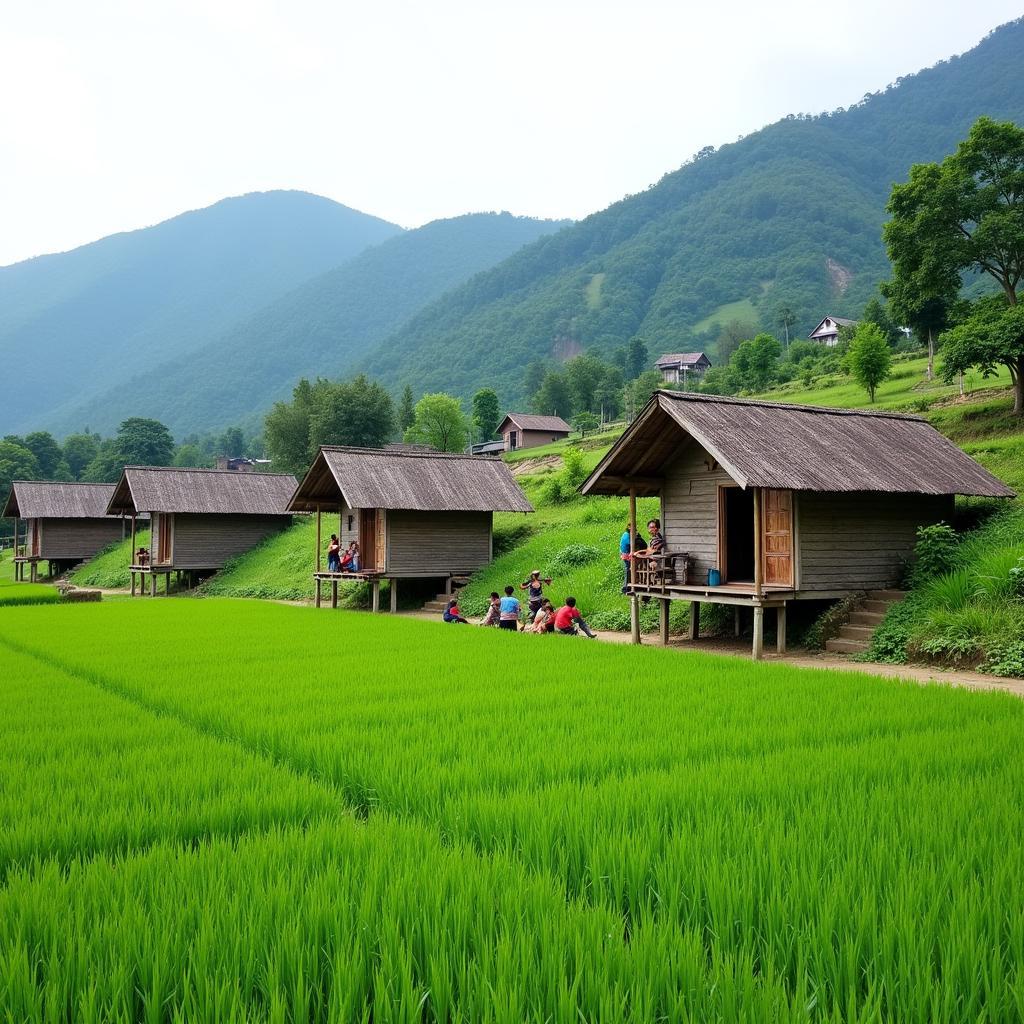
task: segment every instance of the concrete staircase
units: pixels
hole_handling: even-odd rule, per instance
[[[895,590],[878,590],[869,592],[866,597],[851,614],[849,623],[841,627],[838,637],[826,641],[825,648],[828,653],[855,654],[864,653],[870,645],[871,638],[875,630],[884,618],[890,606],[901,601],[905,595],[905,591]]]

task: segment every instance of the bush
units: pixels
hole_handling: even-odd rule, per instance
[[[908,659],[908,651],[913,631],[924,604],[918,596],[912,594],[902,601],[891,606],[884,619],[872,636],[871,644],[864,657],[868,660],[892,664],[904,664]]]
[[[602,551],[595,546],[576,543],[568,546],[560,550],[548,563],[548,569],[552,574],[563,573],[570,569],[590,564],[600,559],[603,555]]]
[[[917,540],[907,580],[910,586],[917,586],[927,580],[952,570],[956,563],[959,538],[955,530],[944,521],[930,526],[919,527],[916,532]]]
[[[865,596],[864,591],[849,595],[836,602],[822,612],[804,634],[803,643],[809,649],[823,650],[826,641],[838,636],[841,627],[849,622],[851,613],[859,604]]]
[[[995,642],[990,644],[987,659],[979,666],[982,671],[998,675],[1024,679],[1024,638],[1017,637]]]

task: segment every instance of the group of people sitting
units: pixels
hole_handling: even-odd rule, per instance
[[[528,604],[525,612],[513,586],[504,587],[504,596],[491,592],[487,612],[479,625],[515,631],[535,633],[559,633],[565,635],[574,635],[581,633],[592,639],[597,639],[580,612],[573,596],[566,597],[564,604],[556,609],[551,601],[543,593],[543,587],[552,583],[551,578],[542,578],[539,570],[534,570],[528,579],[520,585],[520,590],[528,591]],[[447,622],[468,624],[468,620],[461,615],[456,598],[448,602],[443,618]]]
[[[329,572],[360,572],[360,554],[358,542],[354,540],[343,550],[338,536],[332,533],[327,551],[327,566]]]

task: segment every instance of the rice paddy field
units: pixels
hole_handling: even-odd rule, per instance
[[[2,609],[0,621],[0,1003],[4,1021],[750,1021],[1020,1021],[1024,1015],[1024,706],[1016,698],[701,655],[440,626],[422,621],[240,601],[173,599]]]

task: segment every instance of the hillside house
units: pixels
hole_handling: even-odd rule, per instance
[[[712,364],[704,352],[692,352],[690,353],[678,353],[662,355],[655,364],[666,382],[686,386],[691,383],[697,384]]]
[[[564,439],[570,435],[571,427],[561,417],[508,412],[498,427],[497,432],[502,435],[504,442],[504,450],[509,451],[531,448]]]
[[[24,581],[26,566],[33,583],[38,577],[38,563],[46,560],[51,576],[89,558],[124,536],[125,524],[120,517],[107,515],[107,506],[115,488],[111,484],[30,481],[15,481],[1,515],[14,519],[14,559],[15,579]],[[21,521],[26,524],[22,533]]]
[[[809,340],[822,344],[828,347],[835,347],[839,342],[839,331],[841,327],[855,327],[859,321],[835,316],[826,316],[808,336]]]
[[[452,579],[470,574],[492,559],[492,523],[494,511],[533,512],[532,507],[502,460],[461,454],[324,446],[287,505],[291,512],[315,512],[317,527],[315,574],[317,607],[321,604],[321,586],[326,580],[331,586],[332,606],[337,607],[339,582],[361,578],[371,583],[374,611],[378,610],[380,581],[391,580],[391,610],[397,609],[397,580],[413,578],[443,578],[449,591]],[[358,542],[362,561],[358,572],[328,572],[323,569],[325,541],[336,530],[344,549],[354,540]],[[322,520],[325,513],[332,517],[325,528]]]
[[[165,577],[165,590],[169,592],[170,574],[194,576],[220,570],[226,562],[291,524],[293,518],[286,508],[297,483],[291,475],[209,469],[126,466],[108,504],[107,513],[131,517],[132,546],[129,561],[132,596],[136,593],[136,583],[143,594],[150,582],[152,596],[156,595],[159,574]],[[147,513],[151,520],[150,551],[143,553],[136,546],[137,519]]]
[[[812,407],[659,390],[582,485],[584,495],[629,495],[633,523],[636,497],[659,497],[668,556],[658,561],[630,564],[630,586],[634,642],[639,642],[638,597],[661,600],[662,639],[667,640],[669,601],[679,598],[691,602],[691,636],[696,640],[702,601],[753,609],[753,656],[761,657],[764,608],[777,610],[779,651],[785,648],[785,606],[792,600],[835,599],[857,592],[894,587],[915,544],[917,528],[950,517],[955,494],[1010,498],[1015,493],[921,418],[894,413]]]

